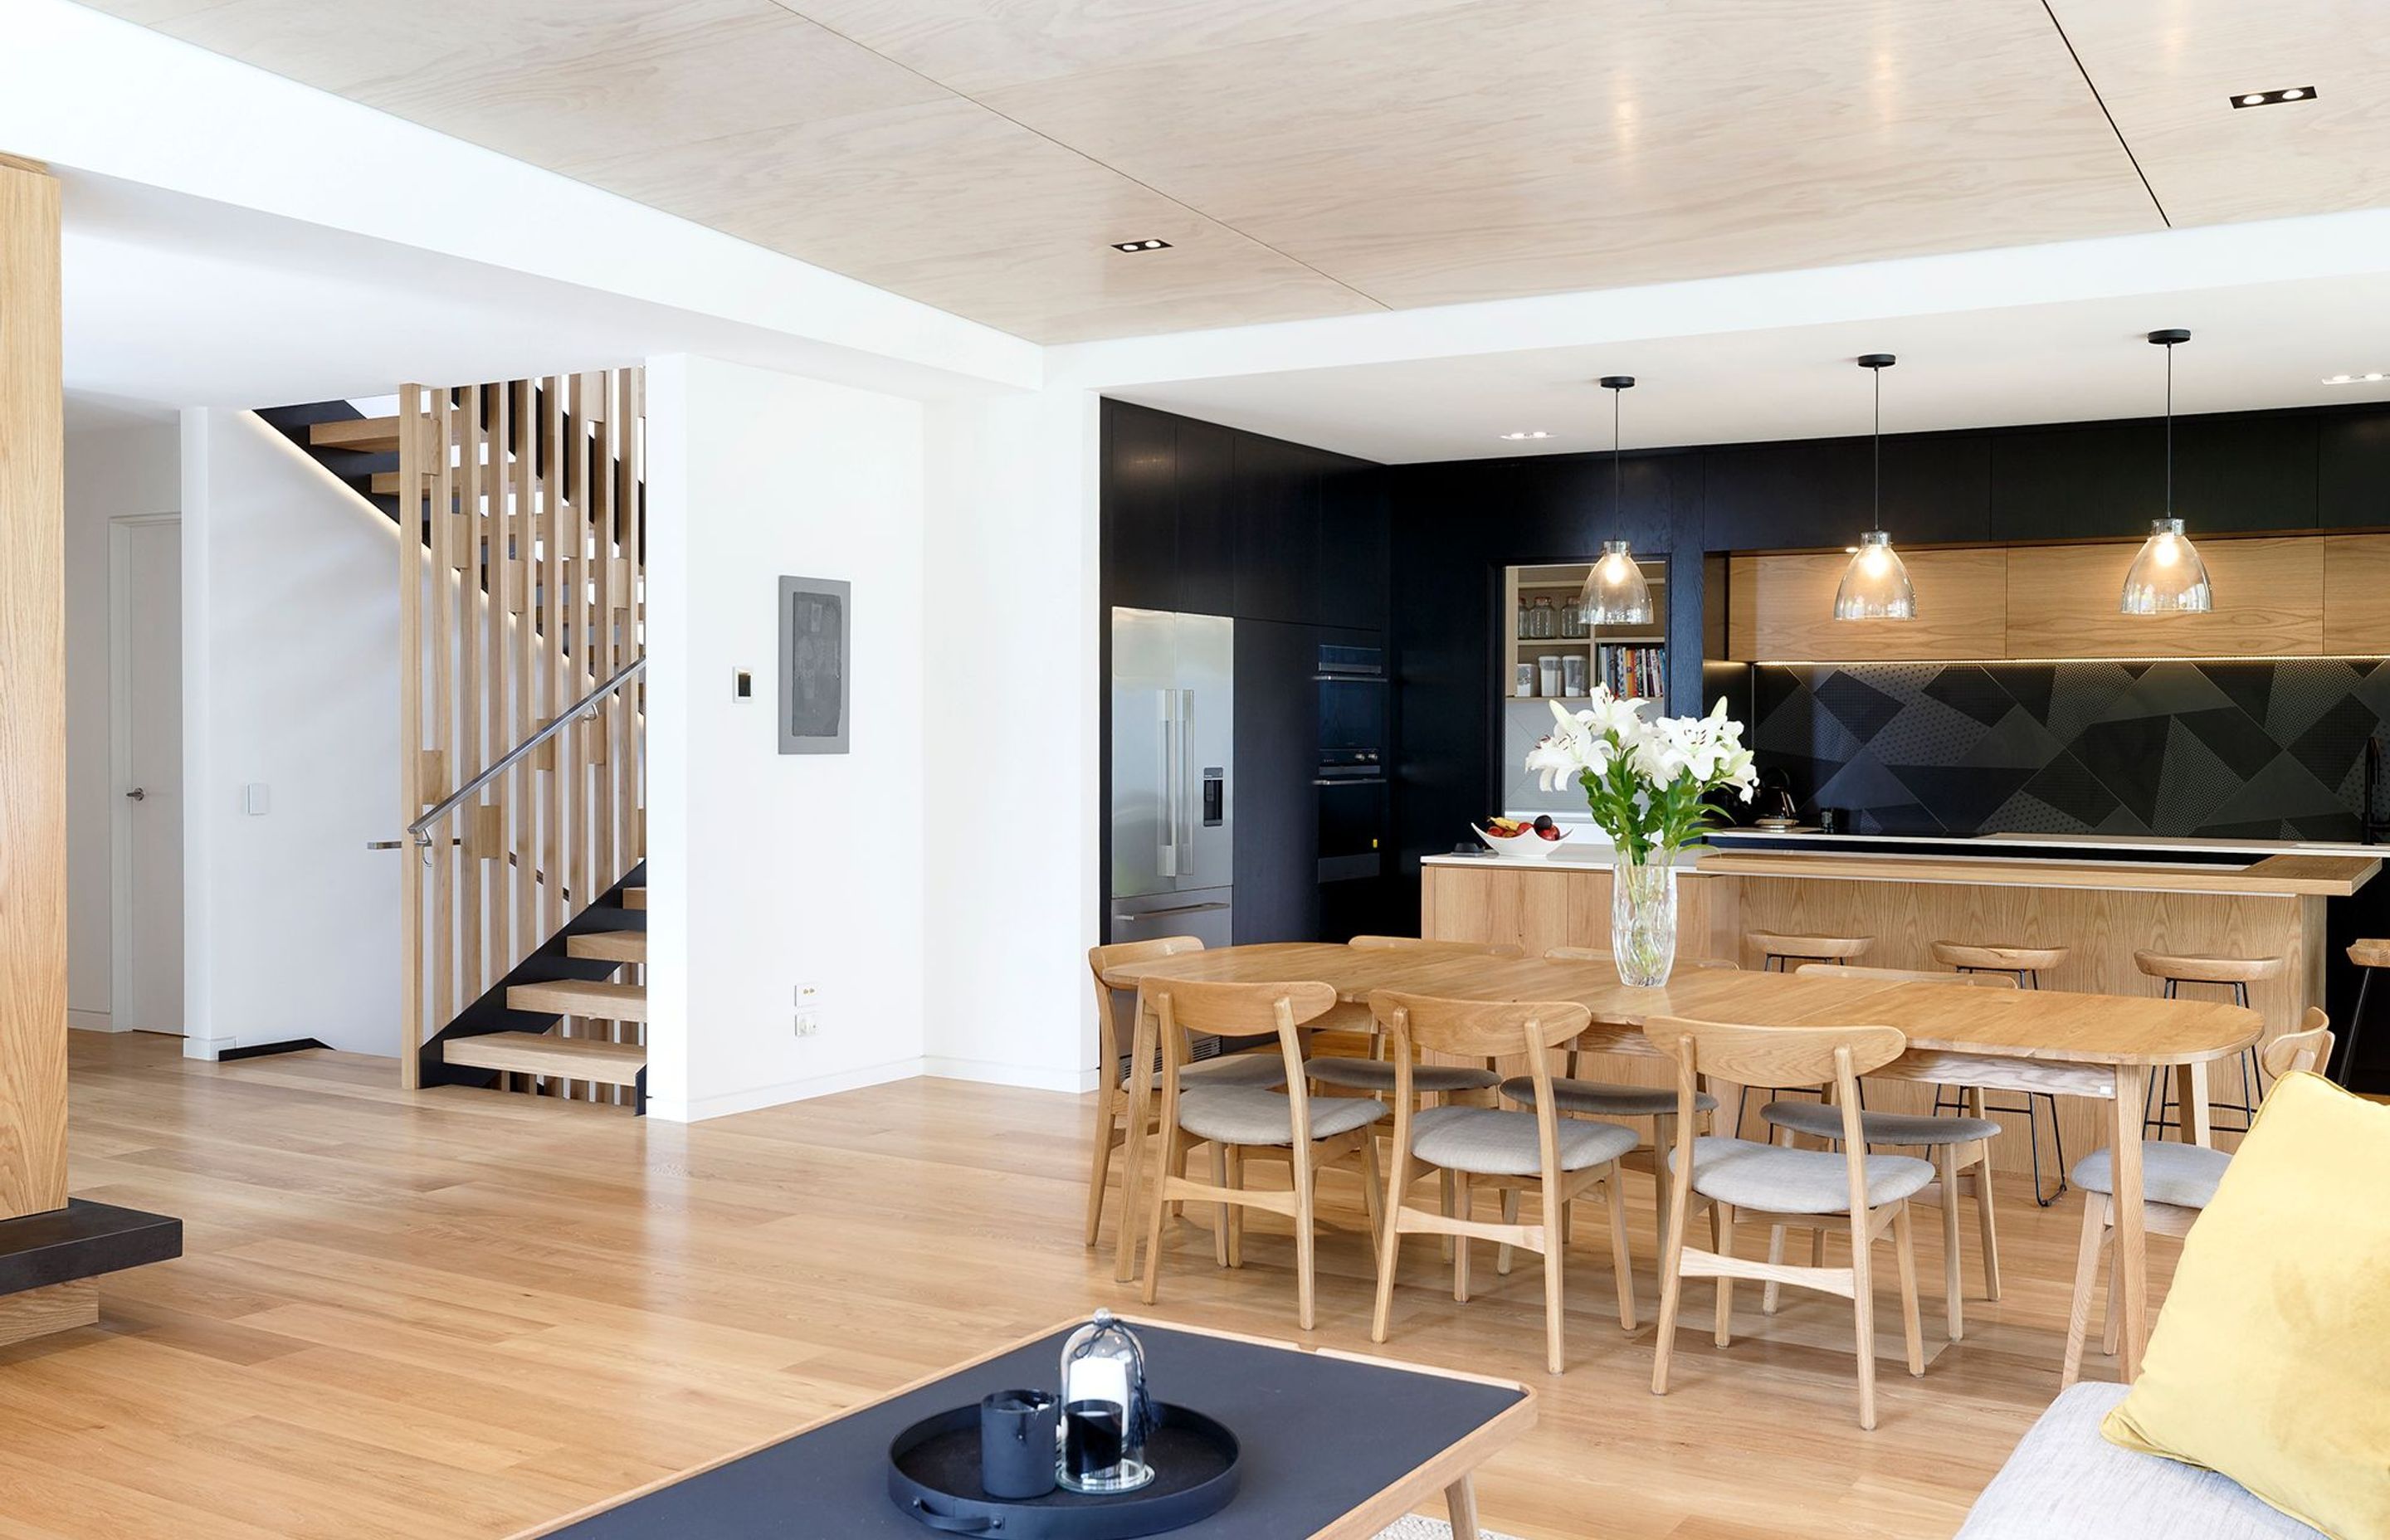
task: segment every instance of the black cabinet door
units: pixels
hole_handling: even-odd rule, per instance
[[[2319,421],[2319,523],[2326,529],[2368,529],[2390,526],[2390,408],[2331,416]]]
[[[1312,627],[1240,618],[1236,625],[1234,649],[1234,908],[1231,931],[1237,943],[1314,940],[1319,923],[1317,807],[1313,777],[1317,764],[1316,639]]]
[[[1235,613],[1234,444],[1237,436],[1231,430],[1189,418],[1177,418],[1176,448],[1177,516],[1176,533],[1176,609],[1183,611],[1225,615]]]
[[[1234,441],[1235,610],[1236,616],[1299,624],[1311,621],[1317,585],[1321,456],[1296,445],[1240,433]]]
[[[1102,404],[1099,495],[1105,524],[1105,556],[1111,602],[1115,606],[1168,610],[1178,607],[1177,433],[1173,417],[1109,399]]]
[[[1381,468],[1335,461],[1321,472],[1316,570],[1317,586],[1312,612],[1319,624],[1375,632],[1384,628],[1388,577],[1387,510]]]

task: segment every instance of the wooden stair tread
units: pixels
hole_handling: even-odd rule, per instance
[[[443,1040],[443,1061],[451,1065],[512,1072],[621,1085],[633,1085],[645,1064],[646,1051],[643,1046],[520,1032],[508,1032]]]
[[[322,422],[310,425],[310,443],[313,447],[338,449],[364,453],[396,453],[399,448],[399,417],[391,416]]]
[[[567,941],[567,955],[572,957],[608,960],[629,963],[644,963],[647,959],[647,933],[643,930],[587,930],[570,936]]]
[[[647,1020],[647,993],[643,985],[576,980],[558,980],[514,985],[508,989],[507,1003],[509,1008],[533,1012],[546,1012],[641,1023]]]
[[[621,907],[644,911],[648,908],[647,896],[648,890],[643,886],[623,889]]]

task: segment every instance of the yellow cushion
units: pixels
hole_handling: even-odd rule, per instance
[[[2216,1197],[2192,1226],[2145,1355],[2142,1375],[2101,1425],[2110,1443],[2221,1472],[2275,1508],[2342,1540],[2390,1535],[2390,1107],[2368,1102],[2313,1074],[2294,1073],[2277,1083],[2223,1177]]]

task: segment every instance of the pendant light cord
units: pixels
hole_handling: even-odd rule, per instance
[[[1624,389],[1613,386],[1612,390],[1613,407],[1613,498],[1612,516],[1613,520],[1623,517],[1623,472],[1620,428],[1620,404]]]
[[[1870,370],[1873,382],[1874,407],[1873,416],[1873,520],[1875,533],[1882,533],[1881,504],[1881,388],[1882,374],[1881,367]]]
[[[2165,344],[2166,374],[2165,432],[2165,516],[2172,519],[2172,408],[2174,378],[2173,369],[2173,353],[2175,343],[2170,341]]]

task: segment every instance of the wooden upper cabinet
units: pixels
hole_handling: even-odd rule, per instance
[[[2323,538],[2323,651],[2329,655],[2390,655],[2390,534],[2329,535]]]
[[[2191,533],[2210,574],[2217,608],[2207,615],[2125,615],[2117,609],[2125,576],[2140,544],[2011,547],[2008,554],[2008,656],[2023,658],[2314,657],[2324,650],[2326,541],[2316,536],[2202,540]]]
[[[1741,661],[1898,661],[2000,658],[2009,655],[2007,599],[2010,551],[1991,548],[1902,552],[1918,597],[1918,617],[1909,621],[1838,621],[1831,615],[1834,597],[1850,558],[1843,552],[1732,558],[1728,586],[1728,652]]]

